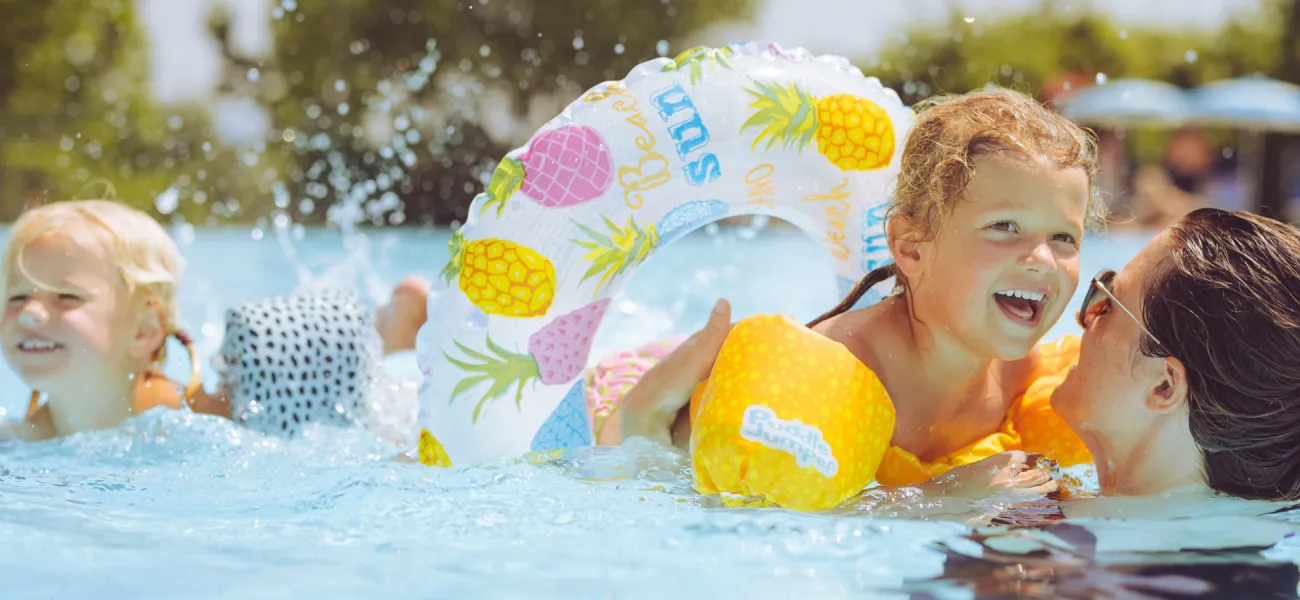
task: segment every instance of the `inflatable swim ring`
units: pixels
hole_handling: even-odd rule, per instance
[[[831,508],[855,495],[872,483],[892,440],[896,411],[879,378],[842,344],[829,339],[786,316],[761,315],[740,320],[728,335],[706,384],[693,396],[690,409],[692,422],[691,449],[695,489],[703,494],[740,494],[742,504],[754,499],[796,510],[821,510]]]
[[[899,153],[914,117],[896,94],[840,57],[785,50],[774,44],[751,42],[720,48],[693,48],[674,59],[662,58],[640,64],[625,79],[594,86],[500,162],[485,190],[470,205],[468,220],[450,241],[450,259],[442,272],[449,288],[430,297],[429,318],[418,336],[417,350],[424,379],[420,394],[421,460],[427,464],[463,464],[593,443],[583,375],[594,336],[614,294],[655,251],[697,228],[731,215],[764,214],[790,221],[826,246],[844,290],[890,258],[882,228],[889,190],[897,175]]]

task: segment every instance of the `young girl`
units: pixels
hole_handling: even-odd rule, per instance
[[[1077,343],[1034,349],[1062,314],[1078,283],[1079,249],[1086,227],[1104,222],[1104,206],[1092,189],[1096,142],[1085,131],[1025,95],[1004,89],[930,100],[918,107],[918,117],[904,148],[886,232],[895,263],[867,275],[840,305],[813,321],[810,327],[847,347],[880,378],[897,411],[892,447],[876,477],[884,484],[914,483],[1020,445],[1014,422],[1032,384],[1061,370]],[[602,383],[624,365],[602,365],[592,374],[592,404],[602,443],[616,443],[629,436],[645,436],[686,446],[690,426],[685,407],[696,385],[705,379],[729,328],[728,306],[721,301],[707,327],[649,370],[629,391]],[[895,277],[895,294],[861,310],[850,310],[870,288]],[[1059,447],[1078,448],[1074,440],[1054,441]],[[626,372],[613,379],[627,382]]]
[[[112,201],[58,202],[27,212],[15,223],[0,268],[0,281],[5,287],[5,309],[0,321],[0,340],[7,363],[33,391],[26,420],[0,429],[0,439],[42,440],[89,430],[115,427],[126,418],[158,406],[180,408],[183,402],[196,412],[231,418],[231,406],[223,390],[211,396],[202,389],[199,364],[189,337],[179,329],[178,290],[184,263],[177,247],[160,225],[146,214]],[[411,276],[397,285],[392,302],[378,309],[375,322],[385,353],[394,363],[415,346],[411,334],[423,322],[428,283]],[[183,388],[160,373],[167,337],[175,337],[188,349],[192,366],[191,380]]]
[[[34,391],[27,419],[9,432],[27,440],[48,439],[87,430],[114,427],[127,417],[161,405],[177,409],[183,400],[199,413],[228,414],[227,405],[202,393],[197,363],[193,367],[192,379],[183,390],[158,371],[165,357],[165,340],[174,335],[194,354],[188,337],[178,329],[177,289],[184,263],[174,242],[156,222],[143,213],[107,200],[55,203],[26,212],[13,227],[0,270],[6,305],[0,321],[0,336],[6,361]],[[43,406],[36,403],[41,393],[49,398]]]

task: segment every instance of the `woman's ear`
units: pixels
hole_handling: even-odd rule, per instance
[[[165,342],[167,334],[163,319],[156,302],[146,301],[139,309],[138,316],[134,323],[135,327],[132,337],[132,341],[129,351],[132,357],[141,360],[152,362]]]
[[[896,215],[887,220],[887,235],[889,247],[896,266],[906,278],[912,279],[918,276],[922,267],[921,246],[924,238],[914,219],[904,215]]]
[[[1167,414],[1181,409],[1186,403],[1188,391],[1186,372],[1185,368],[1179,360],[1169,357],[1160,359],[1158,369],[1155,374],[1154,382],[1147,396],[1146,403],[1148,410],[1161,414]]]

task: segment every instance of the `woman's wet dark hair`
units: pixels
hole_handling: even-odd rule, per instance
[[[1200,208],[1168,230],[1170,254],[1144,292],[1143,320],[1161,344],[1144,337],[1139,352],[1150,357],[1172,357],[1182,362],[1187,373],[1190,432],[1202,453],[1207,484],[1219,491],[1241,497],[1272,500],[1300,498],[1300,231],[1290,225],[1249,213]]]

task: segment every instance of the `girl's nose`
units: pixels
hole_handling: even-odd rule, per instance
[[[1043,242],[1034,246],[1022,262],[1031,272],[1040,273],[1050,271],[1055,262],[1052,250],[1047,242]]]
[[[48,313],[40,302],[29,300],[23,307],[18,316],[18,325],[28,328],[36,328],[48,321]]]

